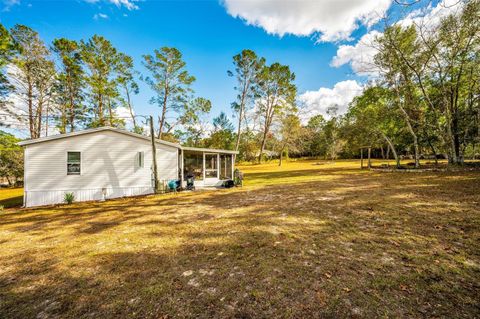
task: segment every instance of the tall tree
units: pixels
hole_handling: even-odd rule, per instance
[[[173,132],[173,129],[180,125],[184,127],[190,126],[198,124],[201,116],[211,111],[211,101],[205,98],[197,97],[185,103],[182,108],[177,109],[177,117],[175,122],[166,122],[165,128],[167,128],[165,133],[170,134]]]
[[[233,133],[234,128],[233,124],[231,122],[228,118],[226,114],[223,112],[221,112],[218,116],[213,119],[213,123],[214,131],[232,131]]]
[[[6,75],[6,68],[7,64],[11,61],[15,53],[15,48],[12,37],[7,29],[0,23],[0,109],[2,109],[5,104],[6,100],[5,99],[10,91],[13,89],[11,84],[10,84]]]
[[[95,35],[87,41],[81,41],[81,56],[87,68],[85,79],[89,89],[89,93],[91,108],[94,118],[88,125],[93,127],[106,125],[108,119],[108,123],[111,127],[119,123],[115,120],[114,108],[116,105],[115,100],[118,96],[117,86],[115,80],[115,72],[119,59],[117,50],[112,46],[111,42],[101,36]]]
[[[404,29],[400,26],[395,25],[386,29],[383,36],[378,39],[380,46],[380,51],[375,57],[376,64],[380,66],[383,71],[383,76],[387,84],[395,93],[396,106],[398,107],[404,117],[407,129],[412,137],[414,149],[415,168],[419,168],[419,162],[420,154],[418,133],[421,119],[421,103],[416,94],[416,88],[414,82],[414,74],[405,62],[408,59],[412,65],[417,63],[422,60],[417,58],[419,48],[415,26],[411,26]]]
[[[237,134],[235,146],[235,150],[238,151],[241,135],[243,121],[248,108],[254,100],[257,89],[258,81],[258,76],[265,63],[265,58],[259,58],[254,51],[245,49],[241,52],[233,57],[233,63],[235,67],[234,71],[229,71],[227,72],[229,76],[234,76],[237,82],[235,88],[237,94],[236,101],[232,103],[232,109],[236,112],[238,119]]]
[[[415,54],[411,54],[412,46],[401,46],[395,41],[388,41],[397,57],[413,76],[415,86],[420,92],[422,97],[421,101],[427,106],[428,114],[437,127],[437,134],[440,138],[443,149],[447,152],[450,163],[458,164],[463,162],[463,151],[468,141],[466,131],[472,122],[469,117],[473,110],[470,108],[475,94],[471,95],[473,74],[478,74],[478,52],[480,48],[480,25],[477,20],[480,13],[480,0],[462,2],[462,11],[443,18],[435,28],[429,26],[425,27],[421,25],[416,28],[418,34],[416,45],[413,49]],[[397,26],[389,28],[394,31],[401,27]]]
[[[343,150],[344,142],[341,138],[340,133],[341,128],[340,123],[340,117],[338,114],[338,106],[337,105],[327,108],[327,114],[330,118],[326,122],[324,127],[325,135],[328,145],[327,154],[330,156],[331,160],[336,160],[339,153]]]
[[[116,80],[119,86],[122,93],[120,97],[121,104],[128,109],[131,117],[134,128],[134,132],[141,133],[143,129],[139,126],[138,126],[136,121],[131,98],[132,94],[139,94],[139,87],[135,79],[136,72],[135,72],[133,63],[133,59],[129,56],[119,52],[119,58],[116,70],[117,74],[117,78]]]
[[[213,119],[213,131],[207,141],[206,146],[211,148],[226,149],[232,149],[235,136],[234,135],[234,126],[223,111],[218,116]]]
[[[157,95],[151,99],[151,103],[156,104],[161,107],[161,114],[159,117],[159,125],[158,138],[161,138],[166,127],[170,132],[180,118],[189,112],[188,108],[189,104],[188,102],[192,93],[191,84],[195,81],[195,77],[191,76],[186,69],[186,63],[183,61],[181,52],[178,49],[169,47],[163,47],[154,51],[154,55],[144,55],[144,65],[150,71],[151,76],[145,78],[146,81]],[[176,122],[171,124],[167,120],[169,110],[177,114]]]
[[[263,130],[260,151],[258,159],[261,163],[267,140],[272,124],[274,121],[276,116],[288,110],[295,108],[296,87],[293,83],[295,76],[290,70],[288,66],[282,65],[278,63],[274,63],[269,66],[264,66],[258,76],[258,100],[257,98],[258,107],[257,111],[261,117],[263,124]]]
[[[346,121],[350,124],[346,126],[351,136],[355,141],[355,148],[367,145],[376,145],[386,143],[391,151],[396,161],[396,166],[400,167],[400,159],[397,150],[395,141],[401,138],[404,125],[404,118],[393,102],[396,94],[389,89],[379,86],[374,86],[367,89],[359,96],[354,99],[350,105],[346,117]]]
[[[181,130],[175,130],[175,135],[187,145],[197,147],[201,146],[202,139],[207,133],[207,122],[205,116],[211,109],[211,104],[210,100],[200,97],[198,97],[189,102],[189,105],[185,108],[184,112],[167,132],[169,134],[176,125],[176,123],[181,124]]]
[[[279,162],[279,166],[281,166],[283,161],[283,156],[286,155],[288,161],[289,153],[293,151],[299,151],[301,148],[301,141],[300,141],[303,129],[299,117],[294,113],[288,113],[281,117],[280,129],[279,148],[280,158]]]
[[[26,121],[24,117],[16,116],[16,114],[26,112],[28,121],[27,123],[31,138],[37,138],[41,136],[41,133],[44,123],[46,132],[48,128],[48,122],[44,120],[48,118],[48,113],[50,106],[53,90],[55,74],[54,64],[50,57],[50,53],[48,49],[40,38],[37,32],[26,26],[22,25],[15,25],[11,31],[11,35],[19,52],[12,61],[14,68],[9,74],[12,84],[15,88],[15,93],[18,98],[18,104],[25,104],[26,110],[22,109],[24,105],[14,105],[10,112],[18,121],[22,122]]]
[[[23,169],[24,165],[23,160],[23,152],[22,148],[16,144],[21,140],[10,134],[4,132],[0,130],[0,177],[7,179],[9,186],[14,186],[19,179],[23,177]]]
[[[308,154],[311,156],[325,156],[327,152],[328,147],[325,135],[325,129],[326,121],[323,115],[319,114],[310,118],[307,124],[306,129],[306,133]]]
[[[84,80],[84,73],[82,67],[82,62],[79,44],[75,41],[64,38],[54,39],[52,50],[56,55],[59,62],[59,72],[57,73],[56,94],[57,107],[59,112],[57,125],[60,133],[66,133],[67,129],[72,133],[75,129],[84,112],[84,96],[83,92]]]

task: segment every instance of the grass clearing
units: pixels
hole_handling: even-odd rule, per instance
[[[113,200],[102,203],[85,203],[47,208],[7,210],[0,216],[0,318],[262,318],[417,317],[475,318],[480,315],[480,195],[479,191],[480,175],[479,171],[425,172],[420,173],[359,171],[357,161],[296,161],[287,163],[280,168],[274,164],[242,166],[246,179],[244,188],[213,191],[186,192],[177,194]]]

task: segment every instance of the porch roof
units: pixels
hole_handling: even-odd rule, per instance
[[[212,153],[231,154],[239,154],[239,152],[237,151],[226,150],[216,149],[205,148],[189,147],[182,146],[181,148],[185,151],[203,152],[208,153]]]

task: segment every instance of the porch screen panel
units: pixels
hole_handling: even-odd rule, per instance
[[[195,178],[195,180],[203,180],[203,155],[200,153],[184,153],[184,178],[187,178],[188,175],[193,174]]]
[[[225,180],[228,179],[232,179],[232,156],[230,155],[221,155],[220,166],[221,164],[220,174],[220,178]]]
[[[205,174],[206,178],[217,178],[218,176],[218,159],[217,154],[205,154]]]

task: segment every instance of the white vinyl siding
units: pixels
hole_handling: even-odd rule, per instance
[[[93,133],[75,136],[25,146],[25,193],[27,206],[42,205],[61,202],[65,191],[83,191],[76,194],[77,200],[84,200],[99,199],[103,188],[107,189],[107,197],[127,196],[152,192],[152,162],[151,145],[148,140],[127,135],[112,131],[101,131]],[[172,146],[156,143],[159,180],[178,179],[178,149]],[[66,175],[67,156],[69,151],[81,153],[81,175]],[[143,153],[143,167],[139,167],[139,152]]]

